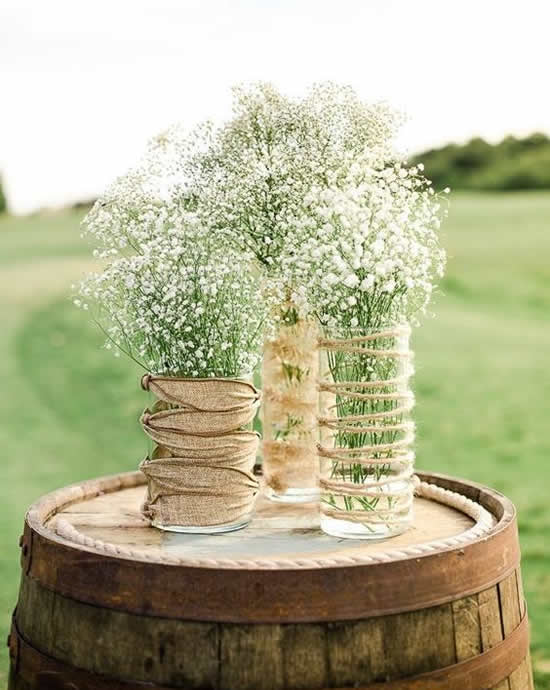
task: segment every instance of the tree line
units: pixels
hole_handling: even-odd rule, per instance
[[[7,204],[2,185],[2,180],[0,176],[0,214],[1,214],[7,211]]]
[[[545,133],[535,133],[523,138],[508,136],[496,144],[492,144],[479,137],[474,138],[462,145],[452,144],[426,151],[414,157],[412,162],[424,164],[427,177],[432,180],[435,189],[440,189],[448,186],[454,189],[489,190],[503,190],[550,189],[550,139]]]

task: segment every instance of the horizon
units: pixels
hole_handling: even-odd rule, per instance
[[[45,213],[54,213],[63,211],[69,208],[85,207],[90,206],[103,194],[101,192],[88,198],[81,198],[60,204],[38,207],[31,210],[17,213],[12,211],[7,197],[7,211],[13,215],[21,216]],[[550,138],[549,132],[534,131],[519,136],[511,133],[492,141],[486,138],[473,136],[461,142],[455,141],[451,141],[415,153],[411,151],[411,158],[420,156],[429,153],[433,150],[439,150],[448,146],[461,146],[473,140],[479,138],[493,145],[497,145],[508,138],[515,138],[519,140],[535,134],[542,134]],[[459,189],[454,191],[471,192],[476,190],[469,190]],[[505,190],[510,193],[518,190]],[[0,170],[0,182],[2,182],[2,175]],[[541,191],[540,189],[533,188],[533,191]],[[122,171],[120,175],[124,175],[126,171]],[[525,192],[527,190],[519,190]]]
[[[412,6],[404,0],[341,0],[336,7],[330,0],[303,0],[298,6],[289,0],[188,0],[183,4],[175,0],[122,0],[115,4],[102,0],[74,5],[67,0],[53,0],[45,7],[36,0],[9,0],[0,10],[0,59],[5,68],[4,91],[8,105],[0,113],[0,174],[11,211],[24,214],[42,208],[56,208],[99,196],[114,178],[126,172],[138,159],[148,139],[175,121],[185,121],[190,126],[208,117],[220,122],[230,113],[230,85],[241,82],[270,81],[283,91],[296,96],[313,82],[327,80],[350,84],[367,101],[385,100],[409,114],[397,143],[410,155],[451,143],[460,144],[478,136],[494,143],[509,135],[520,137],[539,131],[550,132],[550,98],[545,90],[545,19],[550,19],[550,7],[535,0],[526,0],[520,7],[492,0],[482,4],[468,0],[457,7],[430,0]]]

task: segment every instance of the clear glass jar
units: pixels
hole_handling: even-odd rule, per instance
[[[410,327],[400,324],[359,331],[355,329],[325,329],[320,342],[320,411],[319,418],[320,502],[321,528],[326,533],[340,538],[381,539],[397,535],[409,528],[412,522],[413,491],[414,429],[410,414],[415,400],[408,384],[413,371],[409,343]]]
[[[317,346],[318,330],[315,322],[300,319],[295,309],[289,308],[284,311],[278,330],[274,336],[265,343],[262,370],[263,401],[262,406],[262,465],[266,486],[266,495],[273,501],[289,503],[316,501],[319,497],[316,423],[318,403],[317,379],[318,375],[318,363]]]
[[[153,526],[165,531],[206,534],[229,532],[245,527],[250,521],[259,484],[253,472],[260,437],[253,430],[253,420],[260,403],[260,392],[251,384],[251,375],[234,378],[217,378],[189,379],[173,377],[144,376],[142,385],[153,397],[150,408],[144,411],[141,421],[144,430],[153,443],[153,448],[140,466],[147,478],[147,493],[142,510]]]

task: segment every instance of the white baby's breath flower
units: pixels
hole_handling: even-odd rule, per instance
[[[419,168],[407,168],[389,158],[387,147],[373,148],[356,157],[352,170],[342,173],[337,184],[328,189],[319,188],[309,194],[307,207],[294,225],[296,229],[292,242],[285,245],[280,260],[282,275],[279,281],[309,285],[306,308],[325,325],[369,328],[386,321],[412,320],[417,312],[424,310],[431,297],[436,279],[443,274],[446,253],[440,247],[437,233],[440,223],[440,198],[430,193],[425,178],[420,175]]]
[[[356,274],[352,273],[346,276],[343,282],[344,285],[349,288],[353,288],[357,286],[360,282],[358,277]]]
[[[252,255],[233,246],[224,245],[205,228],[180,194],[167,195],[165,185],[160,196],[153,196],[158,161],[154,157],[149,171],[142,162],[139,175],[134,171],[117,181],[105,197],[98,202],[85,221],[86,232],[103,246],[118,242],[121,233],[125,233],[129,245],[124,254],[114,254],[101,273],[92,273],[80,285],[80,295],[93,298],[109,338],[105,346],[118,352],[124,351],[153,373],[175,374],[185,376],[234,376],[253,371],[259,360],[265,314],[265,305],[251,269]],[[75,299],[76,306],[83,306],[82,299]]]
[[[259,263],[272,275],[280,271],[279,259],[283,250],[299,250],[300,223],[305,209],[320,196],[325,204],[316,210],[320,218],[331,216],[331,207],[338,212],[338,196],[331,187],[345,174],[362,175],[363,167],[357,157],[364,151],[376,147],[388,150],[403,116],[384,105],[362,103],[352,88],[329,83],[315,84],[304,98],[295,99],[284,96],[269,83],[260,83],[234,89],[234,118],[218,128],[203,126],[196,131],[192,142],[175,129],[173,148],[186,151],[181,168],[184,172],[190,196],[196,201],[196,210],[207,227],[254,254]],[[354,220],[344,212],[337,216],[338,224],[352,228]]]
[[[397,155],[392,144],[402,117],[384,105],[363,104],[351,89],[328,83],[316,85],[304,99],[288,99],[267,83],[236,89],[233,119],[217,128],[207,122],[189,134],[177,125],[152,140],[140,165],[118,180],[94,206],[84,226],[96,245],[95,254],[108,263],[103,273],[93,274],[81,285],[79,299],[99,304],[110,340],[154,372],[207,376],[253,369],[257,361],[266,307],[270,307],[275,324],[287,319],[272,307],[292,300],[298,313],[314,315],[323,324],[367,328],[380,318],[411,318],[426,307],[446,261],[437,236],[441,199],[422,175],[423,166],[408,167]]]
[[[372,274],[368,274],[361,282],[359,287],[361,291],[365,292],[369,290],[373,287],[375,280],[373,275]]]

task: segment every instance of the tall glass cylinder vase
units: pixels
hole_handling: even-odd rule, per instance
[[[300,319],[293,308],[288,308],[275,335],[265,343],[262,372],[263,403],[262,410],[263,432],[262,459],[267,495],[273,500],[283,502],[306,502],[318,499],[318,466],[316,444],[317,433],[316,429],[318,398],[317,384],[318,374],[318,361],[317,346],[318,330],[315,322]]]
[[[408,325],[397,324],[360,331],[347,329],[326,330],[320,341],[321,361],[320,382],[321,410],[319,418],[320,501],[321,527],[324,532],[337,537],[361,539],[382,539],[400,534],[411,525],[413,497],[414,427],[410,414],[415,400],[408,384],[413,371],[411,352],[409,348],[410,329]]]

